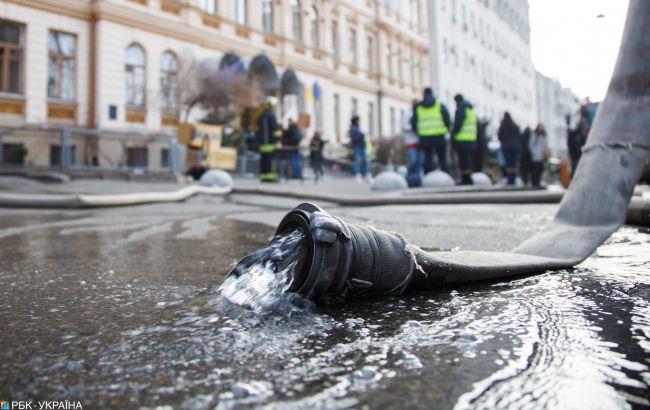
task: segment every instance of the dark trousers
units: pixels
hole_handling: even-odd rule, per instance
[[[527,185],[530,179],[531,175],[532,162],[530,157],[531,156],[524,153],[522,156],[520,164],[520,175],[525,186],[526,185]]]
[[[544,165],[543,161],[533,161],[532,164],[532,170],[531,174],[532,180],[532,185],[535,187],[540,187],[540,185],[542,174],[544,170]]]
[[[508,185],[514,185],[516,181],[517,171],[517,166],[519,154],[519,150],[504,150],[505,164],[506,164],[505,169],[505,173],[507,180]]]
[[[438,158],[438,163],[441,170],[447,173],[449,172],[447,161],[446,148],[446,141],[444,135],[437,136],[428,136],[426,137],[420,136],[420,148],[424,157],[423,166],[425,175],[426,174],[436,169],[433,162],[434,150]]]
[[[571,157],[571,177],[572,179],[577,169],[580,158],[580,155],[576,155]]]
[[[313,169],[315,177],[315,181],[318,181],[319,177],[323,177],[324,173],[322,165],[322,158],[319,156],[313,156],[311,160],[311,165]]]
[[[468,185],[472,184],[471,175],[473,171],[474,150],[466,148],[458,148],[457,152],[461,174],[461,184]]]

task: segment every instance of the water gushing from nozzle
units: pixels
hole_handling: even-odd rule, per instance
[[[272,311],[291,311],[304,306],[304,300],[298,295],[289,291],[295,278],[300,276],[295,272],[300,270],[305,262],[305,236],[302,230],[297,229],[276,235],[268,246],[251,253],[234,266],[219,289],[222,296],[232,303],[250,308],[257,313]]]

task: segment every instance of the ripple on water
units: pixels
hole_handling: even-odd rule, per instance
[[[86,355],[40,372],[24,386],[47,395],[66,385],[68,395],[108,405],[114,400],[132,396],[126,407],[170,405],[184,409],[276,408],[281,409],[373,407],[438,408],[620,408],[649,405],[650,309],[650,277],[638,267],[647,260],[648,237],[625,227],[577,269],[500,282],[442,289],[431,294],[346,301],[324,306],[299,305],[284,295],[288,282],[281,269],[292,269],[293,265],[268,266],[225,281],[220,290],[185,297],[161,296],[154,323],[137,324],[120,332],[115,342],[105,346],[91,337],[65,336],[61,342],[81,346]],[[37,356],[24,366],[44,367],[48,358]],[[79,382],[80,368],[88,382]],[[626,248],[617,248],[627,238]]]

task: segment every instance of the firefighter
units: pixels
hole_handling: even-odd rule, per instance
[[[278,175],[276,169],[275,153],[282,134],[282,132],[278,124],[277,119],[272,109],[273,104],[271,99],[267,98],[263,104],[264,111],[258,117],[256,122],[257,126],[256,139],[258,144],[260,155],[260,180],[263,182],[278,182]]]

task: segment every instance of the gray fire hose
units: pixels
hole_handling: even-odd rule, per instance
[[[309,298],[320,300],[346,295],[397,294],[409,289],[424,290],[441,284],[477,281],[572,267],[584,260],[617,229],[624,223],[628,203],[650,153],[650,0],[631,0],[622,43],[613,77],[605,99],[600,107],[576,173],[569,190],[563,197],[554,220],[545,230],[533,236],[510,252],[482,252],[476,251],[428,253],[408,244],[401,235],[361,225],[348,224],[311,204],[302,204],[287,214],[278,227],[277,234],[299,229],[305,234],[307,251],[294,275],[290,290]],[[230,273],[238,276],[241,269],[252,262],[251,258],[245,258]]]
[[[180,202],[198,194],[224,195],[231,192],[232,187],[207,187],[199,185],[191,185],[175,191],[165,192],[143,192],[123,194],[92,195],[80,194],[62,194],[58,195],[44,194],[0,193],[0,206],[9,207],[54,208],[84,208],[117,206],[136,205],[149,203],[170,202]]]

